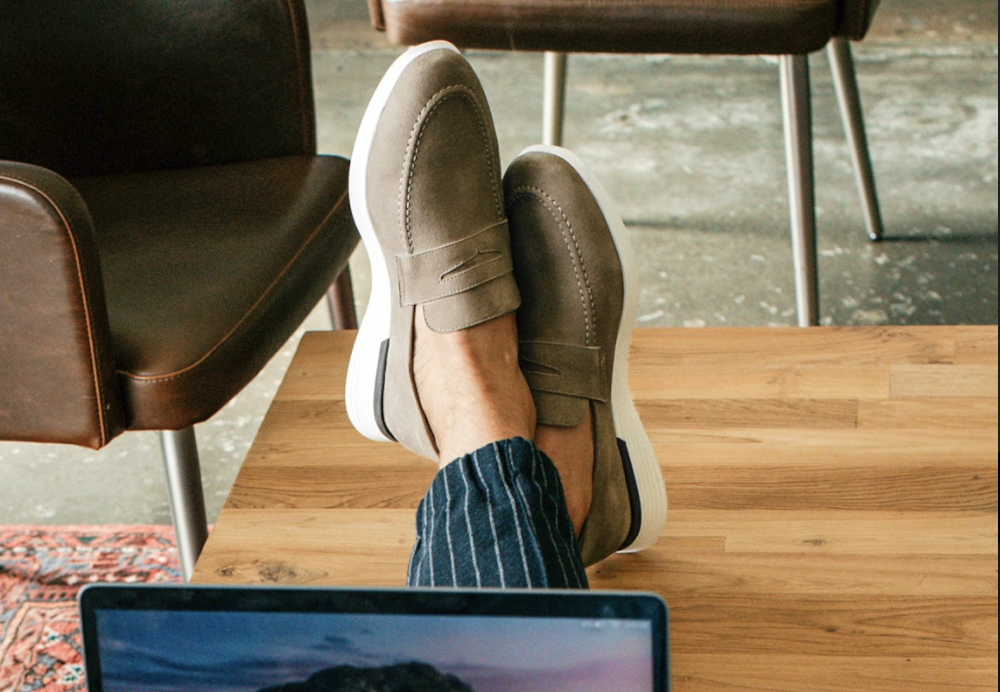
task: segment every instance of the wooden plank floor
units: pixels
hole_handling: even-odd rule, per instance
[[[641,554],[616,556],[589,570],[594,588],[653,590],[664,596],[672,609],[671,646],[674,690],[682,692],[709,690],[830,691],[997,690],[997,327],[893,327],[793,329],[652,329],[635,331],[630,363],[633,393],[662,465],[671,502],[667,530],[653,548]],[[353,332],[307,334],[241,471],[195,571],[195,582],[401,586],[413,536],[413,511],[434,474],[434,466],[396,446],[371,443],[354,432],[346,418],[342,389]]]

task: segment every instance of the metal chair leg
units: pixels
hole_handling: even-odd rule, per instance
[[[827,46],[827,53],[830,64],[839,106],[849,144],[868,235],[873,240],[880,240],[883,235],[883,227],[868,147],[851,49],[848,40],[840,36],[831,40]]]
[[[815,218],[815,212],[808,57],[804,55],[782,55],[779,60],[788,176],[793,258],[795,271],[796,298],[799,326],[818,325],[818,287]]]
[[[563,141],[563,130],[566,82],[567,53],[547,52],[544,55],[544,86],[543,115],[543,144],[561,146]]]
[[[348,329],[358,329],[358,324],[349,265],[345,267],[341,273],[330,287],[327,293],[327,301],[333,330]]]
[[[189,581],[198,557],[207,539],[208,532],[206,511],[194,427],[190,426],[177,431],[160,431],[160,438],[168,484],[171,508],[182,572],[185,582]]]

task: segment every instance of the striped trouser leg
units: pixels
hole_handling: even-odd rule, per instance
[[[587,581],[557,471],[551,460],[528,440],[515,438],[493,443],[452,462],[439,472],[417,510],[416,521],[417,536],[408,571],[407,582],[409,586],[448,586],[471,587],[587,588]]]

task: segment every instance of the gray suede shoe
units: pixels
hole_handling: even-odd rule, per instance
[[[434,42],[409,49],[391,67],[376,90],[362,120],[352,156],[349,186],[352,211],[372,265],[372,293],[349,364],[346,391],[347,412],[356,429],[372,440],[397,442],[437,462],[437,448],[420,406],[413,377],[412,361],[416,307],[421,304],[429,328],[441,332],[460,330],[514,311],[519,303],[519,293],[513,277],[496,138],[485,95],[475,73],[454,46],[445,42]]]
[[[540,425],[569,427],[581,424],[589,408],[592,413],[595,456],[593,500],[580,539],[583,564],[590,565],[617,551],[638,551],[651,545],[659,536],[666,518],[666,493],[658,461],[633,404],[628,384],[627,355],[637,309],[637,286],[627,234],[611,198],[575,155],[559,147],[530,147],[511,163],[504,176],[506,207],[511,227],[511,240],[515,274],[524,301],[517,313],[520,365],[534,396]]]

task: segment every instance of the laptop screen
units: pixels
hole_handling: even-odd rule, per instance
[[[107,587],[87,590],[81,597],[89,689],[93,692],[336,692],[340,690],[418,690],[494,692],[660,692],[666,688],[665,608],[656,596],[586,592],[461,592],[434,590],[371,591],[292,589],[208,589],[189,587]]]

